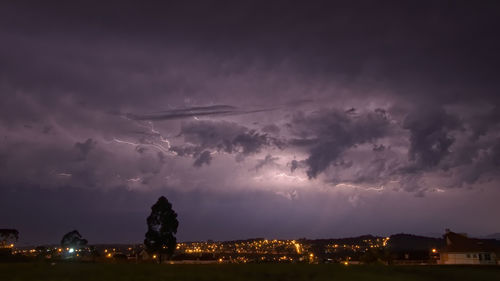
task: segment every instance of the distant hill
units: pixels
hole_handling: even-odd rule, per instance
[[[487,239],[493,239],[500,240],[500,233],[492,233],[494,234],[490,234],[482,237],[482,238]]]
[[[390,235],[390,239],[388,242],[388,248],[392,251],[407,251],[411,250],[416,251],[414,250],[421,251],[428,251],[433,248],[441,248],[445,245],[445,241],[441,238],[435,238],[402,233],[400,234]]]

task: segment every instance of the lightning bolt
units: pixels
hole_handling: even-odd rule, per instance
[[[153,122],[149,121],[145,122],[135,122],[135,124],[143,128],[145,128],[149,130],[153,135],[158,137],[159,139],[160,144],[156,144],[154,140],[148,141],[150,143],[137,143],[129,141],[122,140],[114,137],[113,141],[118,143],[130,145],[135,146],[149,146],[167,154],[173,155],[177,156],[178,154],[175,152],[170,150],[171,146],[171,144],[169,140],[165,137],[159,131],[154,128],[154,126]],[[165,143],[165,146],[161,145]]]
[[[164,147],[158,144],[152,143],[136,143],[128,141],[117,139],[119,138],[113,138],[113,141],[124,144],[135,146],[142,146],[140,145],[146,146],[150,146],[157,149],[158,150],[167,154],[174,155],[179,155],[175,152],[170,150],[170,145],[168,141],[168,140],[165,139],[169,147],[167,148]]]

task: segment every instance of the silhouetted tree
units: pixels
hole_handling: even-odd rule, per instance
[[[73,231],[66,233],[63,237],[61,241],[61,246],[65,248],[80,248],[87,245],[88,241],[87,240],[82,238],[81,234],[76,230],[73,230]]]
[[[157,253],[160,264],[163,256],[161,255],[166,255],[168,259],[172,256],[176,248],[176,239],[175,235],[177,231],[178,225],[177,215],[173,209],[171,203],[162,195],[155,204],[151,208],[151,213],[147,220],[148,230],[145,235],[144,243],[149,253]]]
[[[0,229],[0,245],[1,247],[5,247],[10,244],[15,243],[18,241],[19,237],[19,232],[15,229]]]
[[[12,244],[16,243],[19,237],[19,232],[15,229],[0,229],[0,258],[10,257],[12,253],[12,249],[11,244]]]

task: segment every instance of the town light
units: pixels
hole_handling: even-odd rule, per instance
[[[153,259],[156,259],[157,257],[157,255],[153,255]]]
[[[434,247],[432,250],[432,253],[437,253],[437,251]]]
[[[73,248],[69,248],[68,252],[71,253],[75,252],[74,251],[74,249]]]

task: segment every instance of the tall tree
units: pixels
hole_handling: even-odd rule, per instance
[[[16,243],[19,237],[19,232],[15,229],[0,229],[0,247],[6,247],[10,244],[12,244]]]
[[[82,237],[80,233],[76,230],[73,230],[73,231],[66,233],[63,237],[61,241],[61,246],[67,248],[75,248],[77,249],[87,245],[88,241]]]
[[[151,208],[151,213],[147,220],[148,230],[145,235],[144,243],[148,252],[158,255],[159,262],[161,263],[162,255],[166,255],[169,259],[173,254],[176,248],[176,239],[175,235],[177,231],[178,225],[177,214],[172,208],[172,204],[162,195],[155,204]]]

